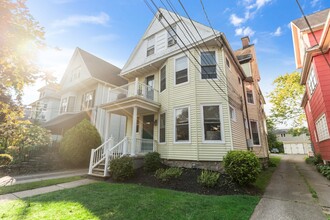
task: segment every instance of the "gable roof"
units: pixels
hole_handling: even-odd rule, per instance
[[[183,21],[186,25],[190,25],[194,24],[201,33],[204,41],[208,38],[214,38],[214,31],[218,35],[220,35],[220,32],[198,22],[191,20],[180,15],[160,7],[156,14],[153,18],[145,32],[131,54],[129,58],[125,64],[121,72],[121,75],[124,75],[129,72],[134,70],[137,67],[132,67],[130,66],[132,62],[136,56],[144,41],[149,37],[159,32],[160,31],[165,29],[171,25],[180,23]],[[148,62],[142,62],[137,66],[144,65],[148,65],[156,60],[148,60]],[[178,47],[177,50],[172,50],[169,52],[173,53],[178,52],[182,52]],[[197,45],[202,41],[198,35],[197,40]],[[163,53],[161,58],[167,57],[165,56],[169,54]],[[180,41],[178,39],[177,43],[184,47]],[[185,43],[189,48],[191,44]],[[196,32],[193,28],[191,32]],[[160,21],[164,19],[166,21]],[[194,42],[192,45],[196,45]]]
[[[330,13],[330,9],[326,9],[307,16],[306,17],[312,28],[317,27],[324,24],[325,23],[329,13]],[[309,28],[304,18],[305,17],[303,17],[292,21],[301,31],[309,29]]]
[[[81,56],[84,61],[85,64],[89,71],[92,76],[93,77],[102,81],[104,81],[114,85],[119,86],[126,84],[127,82],[126,80],[119,76],[121,69],[107,62],[102,59],[95,56],[85,51],[78,47],[77,48],[78,52]]]

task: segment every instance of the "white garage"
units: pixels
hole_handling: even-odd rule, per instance
[[[284,144],[284,153],[289,154],[307,154],[308,152],[308,150],[304,148],[304,144],[300,143],[298,144]]]

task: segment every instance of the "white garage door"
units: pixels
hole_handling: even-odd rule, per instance
[[[305,152],[303,145],[304,144],[284,144],[284,149],[286,154],[305,154],[308,152]]]

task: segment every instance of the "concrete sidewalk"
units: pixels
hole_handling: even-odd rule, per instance
[[[274,173],[264,195],[255,209],[251,219],[256,220],[265,219],[270,220],[274,219],[275,220],[281,219],[282,220],[291,220],[295,219],[300,220],[311,220],[309,219],[318,220],[326,219],[321,207],[317,200],[313,198],[305,181],[304,178],[305,173],[299,171],[303,169],[308,170],[305,166],[304,157],[295,155],[281,155],[282,159],[280,164]],[[318,193],[318,185],[312,186]],[[329,196],[330,190],[323,196]],[[320,179],[316,179],[315,181],[317,184]]]
[[[0,187],[2,186],[18,184],[33,182],[44,180],[62,178],[76,176],[80,176],[85,175],[88,173],[88,169],[76,169],[72,170],[67,170],[63,171],[49,172],[34,174],[27,175],[13,176],[7,176],[0,178]]]
[[[0,204],[3,203],[14,200],[33,196],[47,193],[61,190],[66,189],[73,188],[84,185],[90,184],[98,181],[94,180],[88,179],[81,179],[83,180],[79,180],[71,182],[54,185],[35,189],[18,192],[2,195],[0,195]]]

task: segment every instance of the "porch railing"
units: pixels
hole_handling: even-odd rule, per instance
[[[122,99],[134,96],[139,96],[152,101],[158,102],[158,99],[159,93],[157,90],[150,86],[143,83],[137,81],[133,82],[132,82],[123,86],[112,89],[109,90],[108,94],[108,98],[107,102],[113,102]]]
[[[131,155],[142,154],[150,152],[157,151],[157,141],[150,139],[142,139],[136,138],[135,142],[135,146],[134,148],[132,140],[130,137],[126,137],[114,145],[113,138],[109,139],[97,148],[91,150],[90,164],[89,169],[89,174],[92,175],[93,173],[93,169],[97,167],[104,162],[104,176],[108,176],[108,167],[111,160],[121,157],[125,155]]]

